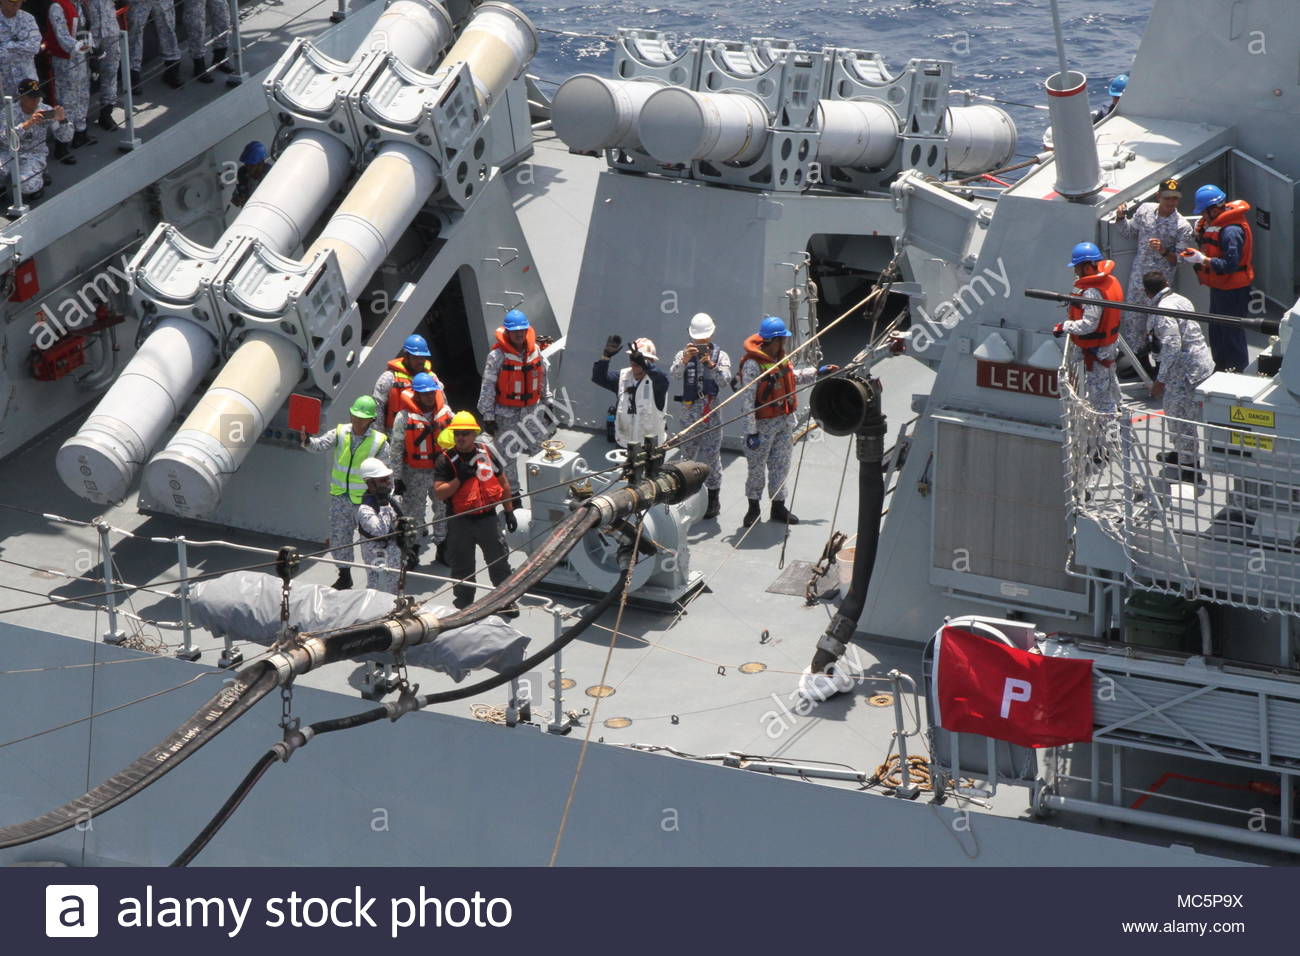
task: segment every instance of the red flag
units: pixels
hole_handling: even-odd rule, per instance
[[[958,628],[944,627],[935,646],[933,692],[936,724],[949,731],[975,733],[1027,747],[1043,748],[1093,739],[1092,660],[1058,659],[1019,650]]]
[[[289,398],[288,411],[288,424],[290,429],[294,431],[306,431],[310,436],[319,433],[322,404],[320,399],[300,394],[291,394]]]

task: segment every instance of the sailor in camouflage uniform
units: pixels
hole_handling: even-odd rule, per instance
[[[690,345],[676,354],[669,371],[670,377],[682,382],[682,393],[675,398],[682,404],[680,423],[682,432],[689,428],[681,447],[683,459],[698,461],[708,465],[710,470],[706,483],[708,503],[703,516],[706,520],[716,518],[720,511],[719,495],[722,478],[721,453],[723,430],[711,411],[718,402],[722,386],[731,380],[731,360],[727,353],[711,342],[717,326],[707,313],[697,313],[689,325]],[[702,418],[707,420],[695,426]]]
[[[388,438],[384,432],[373,427],[377,411],[375,401],[369,396],[359,396],[350,407],[351,422],[339,425],[319,437],[309,438],[303,433],[302,442],[304,447],[315,453],[335,450],[330,482],[329,543],[333,546],[332,557],[349,563],[355,560],[353,542],[357,526],[357,509],[367,487],[359,474],[360,463],[371,458],[387,462],[389,455]],[[351,568],[345,564],[340,566],[333,588],[341,590],[352,588]]]
[[[366,491],[356,512],[356,527],[362,535],[361,549],[363,562],[367,565],[367,587],[372,590],[397,594],[401,563],[401,551],[398,536],[398,521],[402,516],[400,499],[393,495],[392,470],[383,462],[371,457],[361,463],[360,472],[366,483]]]
[[[175,89],[183,85],[179,72],[180,53],[175,30],[174,3],[170,0],[129,0],[128,24],[129,30],[130,65],[132,77],[132,91],[137,95],[141,93],[144,30],[147,23],[153,20],[165,66],[164,81]]]
[[[1161,271],[1167,284],[1173,281],[1180,250],[1194,245],[1193,226],[1178,213],[1177,205],[1182,195],[1178,179],[1167,179],[1161,183],[1156,203],[1143,203],[1129,216],[1126,204],[1121,204],[1116,211],[1116,225],[1120,234],[1126,238],[1137,240],[1137,248],[1126,292],[1126,301],[1140,305],[1152,305],[1143,288],[1143,276],[1152,271]],[[1120,333],[1136,354],[1148,343],[1148,315],[1132,312],[1124,312]]]
[[[231,27],[229,9],[225,0],[183,0],[183,19],[188,51],[193,63],[195,76],[201,83],[211,83],[214,78],[207,72],[206,53],[209,40],[213,46],[213,65],[225,73],[233,73],[233,68],[226,60],[228,45],[228,35]]]
[[[434,467],[442,453],[437,441],[442,430],[451,420],[452,410],[447,404],[441,383],[431,372],[420,372],[411,379],[412,390],[403,395],[389,435],[390,460],[395,469],[394,484],[406,505],[407,511],[416,521],[422,542],[433,541],[438,550],[435,560],[445,558],[442,552],[447,535],[445,503],[433,497]],[[433,524],[430,528],[426,519],[426,504],[431,501],[433,505]]]
[[[758,520],[765,481],[771,500],[771,520],[797,525],[799,519],[785,507],[786,483],[790,465],[798,386],[812,382],[818,371],[811,367],[796,369],[785,357],[785,340],[793,335],[780,318],[770,316],[763,319],[757,332],[745,341],[740,366],[740,387],[743,393],[742,408],[745,424],[745,452],[748,468],[745,492],[750,505],[742,523],[748,527]],[[774,366],[776,371],[762,375]]]
[[[1086,306],[1070,305],[1068,321],[1055,325],[1053,332],[1058,337],[1068,334],[1072,343],[1080,350],[1084,367],[1084,395],[1090,406],[1098,413],[1112,415],[1117,414],[1121,397],[1114,371],[1121,319],[1121,309],[1117,306]],[[1070,263],[1077,276],[1072,295],[1122,305],[1124,300],[1122,287],[1113,274],[1114,262],[1103,258],[1098,247],[1092,242],[1082,242],[1075,245]]]
[[[18,86],[20,94],[18,116],[20,120],[18,128],[19,153],[18,158],[23,198],[34,201],[40,198],[44,188],[43,176],[48,162],[47,135],[52,134],[56,142],[66,144],[72,140],[73,129],[62,107],[52,107],[42,101],[38,82],[34,79],[23,79]],[[0,173],[7,178],[10,174],[9,167],[12,154],[7,150],[0,150]]]
[[[119,127],[111,114],[118,103],[118,85],[121,52],[120,39],[120,27],[117,19],[115,0],[87,0],[87,12],[94,44],[99,52],[98,70],[99,80],[99,105],[98,124],[103,129],[111,131]]]
[[[1152,315],[1150,329],[1153,340],[1152,356],[1158,363],[1158,376],[1151,388],[1152,397],[1162,397],[1166,428],[1173,437],[1174,449],[1157,457],[1163,462],[1180,465],[1185,471],[1198,468],[1196,421],[1199,417],[1195,397],[1195,388],[1215,371],[1213,357],[1196,320]],[[1155,306],[1189,312],[1194,308],[1189,300],[1171,290],[1163,273],[1154,269],[1144,277],[1144,292]]]
[[[540,441],[555,420],[549,370],[526,314],[514,308],[506,314],[486,358],[477,408],[484,433],[495,438],[496,451],[503,460],[512,488],[522,488],[522,461],[539,451]]]
[[[86,133],[89,102],[89,44],[77,34],[87,32],[89,28],[81,0],[54,0],[48,8],[48,31],[46,35],[46,46],[52,65],[58,98],[74,128],[74,135],[70,145],[75,148],[95,143]]]
[[[0,0],[0,94],[15,97],[20,96],[19,85],[23,79],[38,80],[34,59],[41,49],[42,37],[41,31],[34,17],[29,13],[21,9],[21,0]]]

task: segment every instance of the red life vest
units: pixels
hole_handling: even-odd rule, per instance
[[[402,400],[403,395],[409,394],[411,390],[412,375],[407,371],[401,357],[388,361],[386,368],[394,373],[394,383],[390,388],[387,398],[385,417],[385,428],[391,429],[398,411],[403,407]],[[423,371],[432,373],[432,364],[425,359]]]
[[[1085,354],[1085,360],[1091,368],[1091,356],[1098,349],[1115,343],[1118,338],[1122,314],[1122,309],[1114,307],[1105,307],[1096,331],[1084,334],[1071,334],[1070,338]],[[1112,302],[1123,303],[1125,298],[1122,284],[1111,274],[1115,266],[1114,261],[1106,260],[1098,263],[1098,271],[1090,275],[1078,278],[1072,294],[1078,297],[1090,288],[1097,288],[1103,299]],[[1068,317],[1072,322],[1083,318],[1083,307],[1073,304],[1068,307]]]
[[[526,330],[526,341],[521,356],[508,341],[504,328],[499,327],[496,331],[496,341],[493,347],[503,352],[503,362],[496,381],[496,404],[505,407],[525,407],[537,404],[542,397],[543,360],[541,350],[537,347],[535,331],[531,328]]]
[[[69,50],[65,51],[60,44],[47,14],[45,21],[41,26],[42,34],[46,50],[51,56],[63,59],[69,59],[73,51]],[[55,5],[59,6],[62,10],[68,30],[75,40],[79,22],[78,9],[71,0],[53,0],[51,8]]]
[[[1210,223],[1203,215],[1196,227],[1196,235],[1203,254],[1210,258],[1222,258],[1220,238],[1222,228],[1229,225],[1241,226],[1244,235],[1240,258],[1237,269],[1231,273],[1217,274],[1211,267],[1198,265],[1195,270],[1201,284],[1211,288],[1226,290],[1243,288],[1252,284],[1255,276],[1253,268],[1253,236],[1251,227],[1245,218],[1251,207],[1246,201],[1237,200],[1225,204],[1224,210]]]
[[[432,469],[441,451],[437,445],[436,440],[442,428],[441,420],[451,413],[442,394],[439,390],[435,410],[430,414],[420,409],[409,393],[403,399],[403,408],[408,414],[404,434],[405,462],[408,467],[415,469]]]
[[[462,482],[450,499],[452,513],[459,515],[483,512],[505,499],[505,490],[497,476],[493,460],[485,444],[476,441],[474,461],[475,474]],[[458,451],[454,449],[447,453],[455,474],[459,477],[459,471],[456,466],[465,461],[465,457]]]
[[[769,419],[792,414],[797,410],[796,379],[794,370],[787,359],[782,359],[778,370],[759,379],[756,386],[754,415],[758,419]],[[744,361],[754,361],[759,365],[760,371],[765,372],[777,363],[761,349],[763,340],[757,332],[743,343],[742,373]]]

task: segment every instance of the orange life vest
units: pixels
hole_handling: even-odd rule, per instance
[[[782,359],[778,371],[760,378],[756,386],[754,415],[758,419],[768,419],[792,414],[797,410],[796,379],[794,370],[787,359]],[[761,349],[763,340],[756,332],[743,343],[742,374],[744,361],[753,361],[758,364],[761,372],[765,372],[777,363]]]
[[[1071,340],[1084,352],[1086,364],[1091,367],[1091,359],[1096,350],[1115,343],[1118,338],[1123,310],[1116,307],[1104,307],[1098,327],[1091,333],[1070,335]],[[1072,294],[1079,297],[1088,288],[1097,288],[1103,299],[1111,302],[1124,303],[1123,285],[1111,274],[1115,266],[1114,261],[1106,260],[1098,263],[1098,272],[1077,279]],[[1070,321],[1077,321],[1083,317],[1083,307],[1072,303],[1067,310]]]
[[[1251,207],[1246,201],[1238,200],[1225,204],[1224,210],[1210,223],[1202,216],[1196,227],[1196,235],[1203,254],[1210,258],[1222,258],[1220,238],[1222,228],[1229,225],[1239,225],[1243,231],[1243,243],[1237,270],[1219,275],[1209,266],[1196,266],[1195,270],[1201,285],[1227,291],[1252,285],[1255,276],[1253,268],[1253,236],[1251,227],[1245,218]]]
[[[451,413],[442,392],[438,391],[436,407],[432,413],[426,413],[416,405],[410,392],[402,398],[402,407],[408,414],[404,434],[405,464],[414,469],[432,469],[441,451],[437,445],[436,440],[442,428],[441,420]]]
[[[537,347],[535,330],[530,327],[526,331],[526,341],[521,356],[507,340],[505,329],[500,326],[496,331],[496,341],[493,347],[503,352],[503,362],[496,381],[496,404],[505,407],[525,407],[537,404],[542,397],[543,360],[541,350]]]
[[[411,393],[412,375],[407,371],[401,357],[388,361],[386,368],[394,373],[394,383],[390,388],[387,398],[385,416],[385,429],[391,429],[397,413],[402,407],[402,396]],[[432,373],[432,366],[429,360],[425,360],[423,370]]]
[[[474,476],[462,482],[450,499],[452,513],[458,515],[484,512],[506,498],[505,490],[497,476],[492,457],[486,446],[480,442],[476,442],[473,464],[476,470]],[[454,449],[447,453],[455,474],[459,477],[459,470],[455,467],[465,460],[460,452]]]

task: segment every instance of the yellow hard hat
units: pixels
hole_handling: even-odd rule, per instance
[[[456,412],[448,426],[451,431],[481,431],[479,424],[473,414],[467,411]]]
[[[445,451],[449,451],[454,447],[455,441],[454,433],[452,429],[448,427],[443,429],[438,436],[437,440],[438,446]]]

